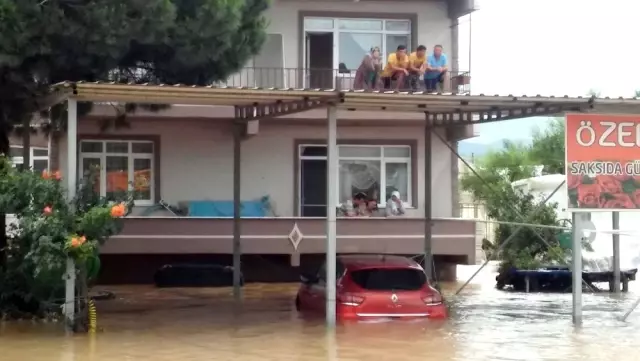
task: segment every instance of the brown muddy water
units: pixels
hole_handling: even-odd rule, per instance
[[[640,287],[632,287],[632,292],[620,297],[604,294],[584,294],[584,326],[576,330],[571,323],[571,294],[526,294],[501,292],[494,289],[491,272],[484,272],[460,296],[453,296],[455,289],[462,283],[446,285],[444,292],[451,306],[451,317],[448,321],[432,322],[383,321],[342,325],[333,332],[327,332],[321,320],[304,320],[297,315],[292,302],[297,286],[293,284],[266,285],[256,284],[245,286],[243,306],[234,305],[230,289],[156,289],[150,286],[122,286],[106,288],[117,293],[117,299],[97,303],[99,332],[94,335],[65,336],[60,324],[35,324],[26,321],[0,324],[0,361],[19,361],[58,360],[62,361],[185,360],[298,360],[302,361],[409,360],[467,361],[476,360],[640,360],[640,310],[623,323],[618,319],[640,294]],[[459,270],[459,277],[462,281],[472,269]]]

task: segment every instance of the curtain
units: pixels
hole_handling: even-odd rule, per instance
[[[385,163],[386,183],[386,192],[385,196],[387,201],[391,196],[392,191],[397,191],[400,193],[402,201],[407,202],[408,200],[408,171],[406,163]]]
[[[356,194],[360,192],[364,193],[370,198],[378,198],[380,179],[380,161],[363,161],[349,160],[347,161],[340,161],[339,181],[340,187],[339,195],[341,203],[350,199]]]

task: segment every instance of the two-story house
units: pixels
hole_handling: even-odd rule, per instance
[[[345,203],[357,193],[364,193],[383,208],[393,192],[398,192],[407,212],[401,217],[340,218],[337,222],[337,253],[377,253],[422,255],[427,241],[440,277],[455,278],[455,264],[474,264],[476,255],[476,222],[458,219],[458,169],[455,151],[457,141],[473,135],[472,120],[530,116],[540,112],[563,111],[534,100],[505,97],[470,97],[463,94],[470,76],[457,68],[457,19],[475,9],[473,0],[333,1],[275,0],[268,12],[268,39],[262,50],[245,69],[227,79],[228,93],[185,86],[163,87],[148,86],[163,103],[175,98],[184,103],[157,113],[140,111],[130,116],[131,127],[101,132],[100,120],[113,114],[113,106],[96,104],[93,113],[78,120],[70,135],[73,144],[61,144],[60,162],[63,174],[80,174],[97,165],[102,171],[98,189],[106,197],[128,183],[137,191],[135,211],[126,219],[124,232],[110,240],[103,250],[103,282],[152,282],[154,272],[163,264],[181,262],[212,262],[231,265],[234,233],[233,216],[234,179],[241,179],[242,225],[239,237],[242,248],[242,268],[246,280],[295,280],[298,267],[317,263],[325,254],[327,203],[327,109],[322,107],[290,108],[276,117],[268,117],[254,109],[252,115],[232,106],[234,102],[257,103],[276,96],[305,98],[305,102],[317,95],[336,94],[341,97],[337,105],[337,203]],[[450,60],[450,75],[444,85],[449,95],[376,94],[369,96],[352,89],[353,71],[369,48],[379,46],[385,56],[399,45],[415,48],[419,43],[429,47],[442,45]],[[75,88],[73,96],[80,100],[103,101],[153,101],[144,86],[88,85]],[[234,143],[233,118],[245,116],[244,141]],[[276,102],[268,109],[277,112],[284,103]],[[502,112],[500,106],[509,106],[517,113]],[[386,99],[394,99],[394,108],[385,107]]]

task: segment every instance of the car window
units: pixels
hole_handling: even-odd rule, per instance
[[[426,284],[426,276],[422,270],[407,268],[370,268],[372,269],[357,270],[350,273],[351,280],[360,287],[369,290],[383,290],[387,291],[400,290],[419,290]]]

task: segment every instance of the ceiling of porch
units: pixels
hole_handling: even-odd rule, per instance
[[[66,82],[53,86],[56,91],[66,92],[69,96],[81,101],[106,102],[122,102],[199,105],[201,109],[213,117],[242,120],[280,118],[324,119],[327,115],[323,108],[332,103],[340,109],[339,118],[360,121],[369,119],[418,121],[426,118],[430,124],[436,126],[473,124],[527,117],[557,115],[566,112],[587,112],[640,114],[640,98],[556,97],[552,96],[476,95],[441,93],[378,91],[318,89],[237,88],[231,87],[169,85]],[[171,112],[177,116],[180,108],[183,112],[187,107],[174,107]],[[227,109],[213,115],[212,106]]]

